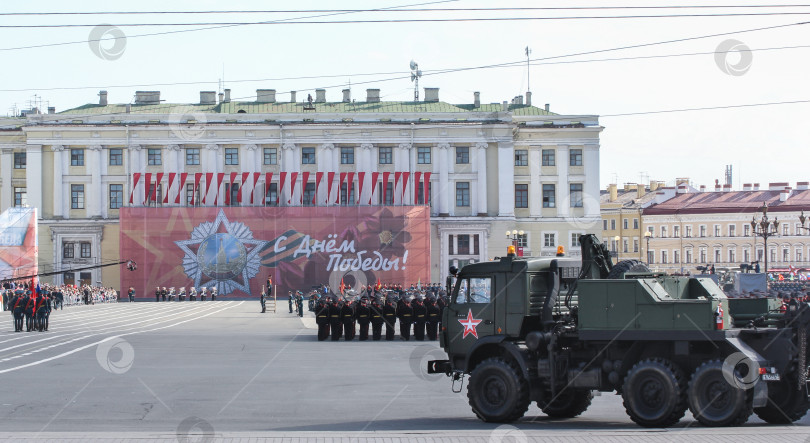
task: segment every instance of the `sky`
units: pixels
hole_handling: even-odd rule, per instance
[[[299,90],[299,100],[318,88],[326,88],[327,101],[340,101],[343,88],[351,87],[353,99],[364,100],[366,88],[380,88],[382,101],[413,100],[409,62],[414,59],[423,73],[419,87],[439,87],[440,101],[472,104],[474,91],[480,91],[482,103],[503,102],[531,90],[536,107],[549,103],[551,111],[562,114],[601,116],[600,186],[661,180],[673,185],[676,178],[688,177],[695,186],[723,181],[726,165],[733,166],[733,189],[741,189],[744,182],[810,181],[804,162],[810,137],[810,92],[807,81],[810,64],[810,23],[810,7],[774,7],[780,3],[712,1],[713,6],[750,6],[745,8],[636,8],[640,6],[696,6],[707,2],[625,0],[580,2],[452,0],[296,1],[214,1],[66,2],[45,0],[37,2],[3,2],[2,13],[146,11],[294,11],[267,13],[80,15],[0,15],[0,26],[81,24],[86,26],[41,28],[0,27],[0,115],[29,107],[33,101],[60,111],[98,101],[98,90],[108,90],[110,103],[131,103],[136,90],[161,90],[161,98],[171,103],[196,103],[202,90],[232,89],[232,99],[254,101],[256,89],[276,89],[278,100],[289,100],[289,90]],[[633,7],[637,9],[593,9],[466,11],[402,11],[411,9],[537,8],[567,7]],[[584,16],[641,16],[645,15],[772,14],[736,16],[588,19]],[[176,25],[181,23],[268,22],[272,24],[219,27]],[[449,18],[455,21],[359,23],[370,20],[420,20]],[[123,26],[123,24],[175,23],[171,26]],[[386,9],[390,11],[334,12],[335,7],[345,10]],[[465,21],[461,18],[502,18],[497,21]],[[525,47],[530,47],[531,66],[526,66]],[[480,68],[510,62],[508,67]],[[193,31],[147,36],[141,34]],[[354,23],[301,23],[350,21]],[[87,42],[97,35],[101,42]]]

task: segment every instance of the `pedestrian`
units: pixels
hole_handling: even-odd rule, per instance
[[[159,302],[160,300],[160,296],[161,292],[160,287],[156,287],[155,295],[156,297],[156,302]]]
[[[134,288],[132,287],[130,287],[128,291],[128,296],[129,302],[134,302],[135,292]]]
[[[372,301],[370,309],[370,318],[372,329],[372,341],[380,341],[381,337],[382,327],[385,322],[383,316],[383,310],[379,303],[379,299],[375,297]],[[362,327],[361,329],[361,338],[362,336]]]
[[[326,297],[322,297],[318,302],[316,306],[316,323],[318,327],[318,341],[324,341],[330,335],[329,318],[329,301]]]
[[[344,339],[347,341],[353,340],[355,333],[355,310],[351,299],[347,299],[341,309],[341,316],[340,316],[343,328]]]
[[[414,300],[413,307],[414,318],[413,331],[415,340],[420,341],[424,341],[425,337],[425,329],[427,318],[427,310],[421,296],[417,296]]]
[[[437,304],[437,301],[435,297],[431,296],[428,300],[426,308],[427,312],[427,320],[426,324],[427,332],[427,339],[433,341],[437,340],[437,334],[439,326],[441,310]]]
[[[266,311],[266,304],[265,293],[266,292],[262,291],[260,296],[261,312],[261,313],[265,313]]]
[[[392,299],[387,297],[383,310],[383,318],[386,330],[386,340],[391,342],[394,338],[395,332],[395,324],[397,320],[397,311]]]
[[[332,302],[329,309],[329,313],[331,333],[331,341],[338,341],[341,337],[342,333],[341,312],[341,307],[338,301],[337,297],[333,297]]]
[[[413,321],[413,308],[409,300],[405,298],[402,305],[397,311],[397,315],[399,319],[400,325],[400,336],[401,340],[410,341],[410,333],[411,325]]]
[[[163,287],[161,293],[161,297],[164,302],[167,300],[167,296],[168,292],[166,287]]]
[[[288,291],[288,299],[289,313],[293,313],[293,303],[294,303],[292,291]]]
[[[304,297],[302,292],[298,291],[297,301],[298,315],[299,317],[303,317],[304,305]]]
[[[368,298],[364,295],[360,300],[360,304],[356,308],[356,315],[357,321],[359,325],[359,340],[364,341],[368,340],[369,324],[371,320],[371,311],[368,305]]]

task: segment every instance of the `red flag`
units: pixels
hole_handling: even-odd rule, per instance
[[[250,196],[250,205],[254,204],[254,200],[255,188],[261,173],[259,172],[254,172],[253,175],[253,183],[252,190]],[[269,173],[269,177],[271,178],[273,173]]]
[[[169,201],[169,196],[175,177],[178,173],[169,173],[168,184],[167,188],[164,194],[164,199],[163,203],[168,205]]]
[[[372,200],[375,192],[380,173],[378,172],[372,172],[372,182],[370,187],[371,191],[369,197],[368,204],[370,205],[372,204]]]
[[[402,172],[402,187],[401,204],[405,204],[406,202],[406,197],[405,199],[406,194],[408,181],[410,174],[410,172]]]
[[[335,172],[328,172],[327,175],[327,195],[326,202],[328,203],[330,200],[333,183],[335,175]],[[337,204],[340,200],[336,201]],[[338,198],[339,200],[339,195],[338,194]]]
[[[425,172],[424,175],[424,204],[428,205],[430,204],[429,200],[430,196],[430,180],[431,172]]]
[[[380,278],[378,276],[378,280],[377,283],[375,287],[376,290],[380,290],[381,288],[382,287]]]
[[[247,187],[248,180],[250,176],[250,172],[243,172],[242,175],[242,185],[237,196],[237,200],[240,205],[241,205],[242,201],[242,195]],[[251,196],[252,195],[253,187],[250,187]],[[251,198],[251,202],[252,204],[252,200]]]
[[[215,191],[215,196],[214,205],[217,206],[218,202],[218,198],[219,190],[220,188],[225,174],[223,173],[217,173],[217,181]]]
[[[357,172],[358,177],[359,187],[357,202],[360,203],[364,188],[364,184],[365,172]],[[349,184],[350,182],[349,187],[351,186],[351,178],[349,178]]]
[[[156,173],[156,176],[155,187],[153,188],[152,195],[151,199],[157,203],[158,202],[157,197],[157,189],[161,182],[163,177],[164,173]]]
[[[180,203],[180,199],[182,194],[184,193],[186,180],[187,180],[188,173],[180,173],[179,184],[178,189],[179,187],[177,194],[175,198],[175,203],[178,204]]]
[[[390,173],[391,172],[383,172],[382,175],[383,180],[382,181],[382,204],[385,204],[387,200],[386,201],[387,191],[387,185],[389,181]]]
[[[340,288],[340,292],[342,295],[345,291],[345,286],[343,278],[341,278]]]
[[[133,199],[135,188],[137,187],[140,177],[141,177],[141,173],[133,173],[133,185],[131,191],[129,202],[131,204],[133,204]]]
[[[285,183],[286,179],[287,173],[286,171],[281,171],[280,174],[280,179],[277,194],[277,200],[276,205],[280,204],[280,200]],[[269,189],[269,185],[268,183],[268,187]]]
[[[145,182],[144,187],[145,185],[144,194],[144,203],[148,202],[151,195],[150,191],[151,183],[152,185],[151,178],[152,174],[150,173],[145,173]]]
[[[290,187],[290,191],[291,197],[289,201],[288,199],[288,204],[290,204],[294,195],[295,188],[297,183],[297,180],[298,172],[290,172],[289,175]]]
[[[318,188],[323,177],[324,172],[316,172],[315,190],[312,202],[314,206],[315,205],[317,200],[317,196]],[[328,194],[327,196],[327,201],[328,199]]]
[[[214,173],[205,173],[205,181],[206,179],[205,192],[203,193],[202,200],[202,204],[205,204],[206,202],[207,195],[214,177]]]
[[[340,189],[342,188],[342,184],[346,181],[347,175],[347,173],[343,172],[342,171],[339,175],[338,191],[337,196],[335,201],[335,205],[340,203]],[[350,185],[347,185],[347,197],[350,190]],[[347,198],[347,203],[348,201],[348,196]]]
[[[413,203],[414,205],[418,204],[419,198],[419,188],[418,188],[421,178],[421,172],[414,172],[414,199]]]
[[[194,178],[194,183],[192,195],[191,205],[194,206],[196,202],[195,199],[197,190],[199,189],[200,182],[203,174],[201,173],[195,173]]]
[[[304,203],[303,198],[304,198],[304,194],[306,190],[310,173],[305,171],[306,172],[302,172],[302,185],[301,190],[302,194],[301,201],[302,205]]]
[[[354,183],[354,177],[355,173],[350,171],[347,175],[347,204],[348,204],[350,200],[349,196],[351,196]],[[362,190],[362,187],[359,193],[358,191],[358,195],[355,200],[355,204],[359,203],[359,194]],[[358,178],[359,176],[360,172],[359,174],[358,172]]]

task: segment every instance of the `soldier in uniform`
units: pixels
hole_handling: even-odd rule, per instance
[[[292,291],[288,291],[288,299],[289,313],[293,313],[293,301],[294,303]]]
[[[368,305],[368,296],[363,296],[360,300],[360,304],[356,308],[356,317],[359,324],[359,340],[364,341],[368,340],[368,336],[369,324],[371,320],[371,311]]]
[[[216,286],[211,288],[211,297],[212,301],[214,301],[218,298],[217,297],[218,290]]]
[[[260,296],[261,312],[261,313],[265,313],[266,311],[266,296],[264,291],[262,291]]]
[[[200,294],[200,299],[201,301],[205,301],[206,297],[206,293],[208,289],[209,288],[203,287],[201,287]]]
[[[185,301],[186,293],[186,288],[181,286],[178,297],[178,301]]]
[[[302,292],[298,290],[297,303],[298,315],[299,317],[303,317],[304,307],[304,296]]]
[[[166,287],[163,287],[161,293],[161,295],[162,301],[166,301],[167,299],[168,292]]]
[[[331,333],[331,341],[338,341],[341,337],[342,333],[341,314],[341,308],[336,297],[334,297],[330,305],[329,310],[329,314]]]
[[[386,340],[391,342],[394,338],[395,332],[395,325],[397,318],[397,311],[392,298],[387,298],[384,305],[383,310],[383,319],[385,324],[386,330]]]
[[[161,293],[160,287],[156,287],[155,295],[156,297],[156,302],[158,302],[160,301],[160,297]]]
[[[378,298],[374,297],[372,300],[370,311],[372,331],[372,337],[373,341],[380,341],[381,339],[382,327],[385,321],[383,317],[383,310]],[[362,338],[362,327],[361,329],[361,340]]]
[[[344,303],[344,304],[340,311],[341,315],[340,316],[344,331],[344,338],[347,342],[353,340],[355,333],[355,311],[351,298]]]
[[[31,291],[27,291],[26,297],[24,299],[24,311],[26,328],[26,332],[30,332],[34,327],[34,317],[36,310],[37,300],[35,294],[31,295]]]
[[[411,325],[413,321],[413,309],[409,299],[403,297],[403,302],[400,308],[397,309],[397,315],[399,319],[400,325],[400,336],[401,340],[410,341],[410,333]]]
[[[11,311],[12,315],[15,332],[19,332],[17,314],[17,305],[19,299],[17,295],[10,291],[7,291],[11,294],[7,302],[8,310]]]
[[[195,301],[197,297],[197,292],[195,287],[191,287],[190,289],[189,296],[189,300],[191,301]]]
[[[316,311],[316,323],[318,326],[318,341],[324,341],[330,334],[330,320],[329,316],[330,306],[330,300],[323,296],[318,302],[315,309]]]
[[[437,334],[439,329],[441,309],[437,305],[435,297],[431,296],[428,300],[426,308],[427,312],[427,321],[426,325],[427,329],[427,336],[428,340],[437,340]]]
[[[424,341],[425,335],[425,327],[427,319],[427,310],[421,296],[417,295],[412,306],[413,310],[414,328],[414,338],[418,341]]]
[[[133,287],[130,287],[128,291],[128,296],[129,302],[134,302],[135,291]]]

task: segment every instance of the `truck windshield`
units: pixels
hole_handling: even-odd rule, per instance
[[[456,298],[455,303],[459,304],[472,303],[489,303],[491,300],[491,278],[465,278],[460,280],[458,293]]]

